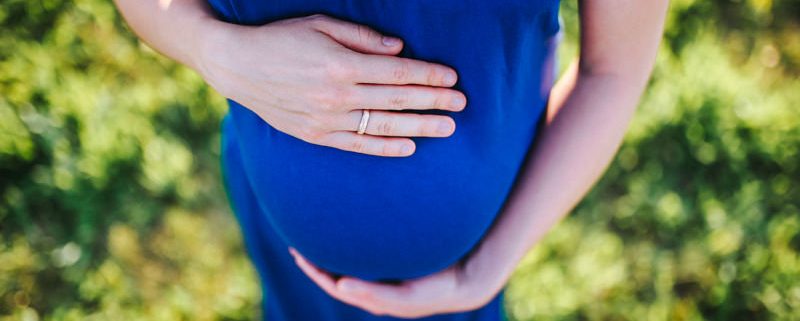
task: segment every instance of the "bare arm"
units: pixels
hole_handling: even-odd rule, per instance
[[[548,118],[537,147],[529,159],[505,210],[465,267],[467,275],[474,274],[490,281],[479,286],[490,284],[497,292],[503,286],[527,251],[578,203],[604,172],[618,149],[651,72],[663,29],[668,0],[620,0],[598,1],[581,0],[580,4],[581,48],[579,59],[571,65],[553,89],[548,107]],[[474,289],[479,293],[486,289]]]
[[[217,20],[205,0],[160,0],[156,1],[136,0],[113,0],[133,31],[150,46],[161,53],[195,70],[199,68],[198,53],[205,37],[209,37],[209,32],[223,28],[225,23]]]
[[[520,177],[518,183],[497,223],[463,267],[454,266],[442,272],[397,286],[371,283],[344,277],[337,282],[323,277],[323,273],[314,269],[303,259],[299,257],[300,266],[329,292],[342,300],[379,314],[420,317],[437,313],[470,310],[485,304],[504,286],[519,261],[538,240],[573,208],[606,169],[619,146],[650,74],[661,35],[668,0],[617,0],[597,1],[581,0],[581,55],[553,89],[548,109],[549,116],[538,145]],[[178,61],[183,56],[187,64],[192,65],[191,53],[194,49],[190,40],[186,48],[171,49],[169,43],[159,50],[168,54],[172,51]],[[177,29],[196,30],[189,21],[185,25],[170,20],[168,13],[155,20]],[[148,10],[141,9],[139,19],[146,20]],[[399,47],[382,50],[387,54],[399,52]],[[138,0],[116,0],[135,6]],[[159,28],[151,26],[151,33],[158,33]],[[202,20],[203,14],[198,14],[196,19]],[[371,74],[377,69],[368,69]],[[186,0],[186,4],[197,2]]]
[[[507,281],[524,255],[579,201],[605,170],[619,146],[650,74],[661,37],[668,0],[609,0],[603,1],[581,0],[581,54],[552,90],[548,108],[548,118],[540,140],[523,171],[503,213],[473,254],[464,262],[428,276],[391,285],[345,277],[335,280],[296,252],[291,250],[302,270],[328,293],[340,300],[377,314],[401,317],[422,317],[440,313],[473,310],[484,305],[494,298]]]

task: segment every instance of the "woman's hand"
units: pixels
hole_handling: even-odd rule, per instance
[[[294,249],[289,250],[301,270],[328,294],[341,301],[360,308],[376,315],[385,315],[403,318],[418,318],[438,314],[462,312],[477,309],[487,304],[500,292],[509,274],[499,278],[500,272],[510,270],[498,261],[493,264],[475,264],[475,257],[471,257],[444,270],[421,278],[406,281],[395,285],[366,281],[347,276],[336,279],[307,260]],[[516,263],[509,260],[509,264]]]
[[[452,68],[437,64],[394,56],[402,50],[402,41],[394,37],[394,43],[368,27],[336,19],[319,13],[311,16],[282,20],[259,26],[228,25],[224,28],[215,27],[209,31],[198,56],[197,68],[209,84],[222,94],[249,108],[276,129],[311,143],[328,146],[350,151],[383,156],[406,156],[412,154],[415,148],[414,142],[408,138],[380,136],[406,136],[448,137],[455,131],[455,123],[451,117],[440,115],[428,115],[392,112],[401,109],[440,109],[458,112],[465,107],[466,99],[463,93],[449,88],[457,82],[457,74]],[[362,114],[361,109],[372,109],[365,136],[356,134]]]

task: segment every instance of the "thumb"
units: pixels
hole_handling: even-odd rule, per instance
[[[367,26],[337,19],[322,14],[312,15],[312,24],[315,29],[329,36],[344,46],[356,51],[367,54],[380,54],[397,55],[402,49],[403,45],[401,39],[393,37],[385,36],[371,28]]]

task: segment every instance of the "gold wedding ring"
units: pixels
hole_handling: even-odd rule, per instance
[[[367,108],[362,110],[362,115],[357,134],[363,134],[366,130],[369,119],[370,112]]]

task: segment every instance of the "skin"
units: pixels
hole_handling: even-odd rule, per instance
[[[548,106],[548,116],[537,146],[522,171],[506,205],[497,222],[471,256],[438,273],[392,285],[365,281],[346,276],[336,279],[290,248],[299,268],[332,297],[375,314],[411,318],[476,309],[488,303],[503,287],[524,255],[578,203],[607,168],[619,147],[651,72],[662,33],[668,0],[617,0],[595,1],[579,0],[581,39],[580,54],[553,88]],[[395,136],[428,136],[434,122],[445,120],[423,117],[395,118],[390,127],[371,118],[372,132],[383,136],[353,134],[361,112],[344,106],[368,105],[372,108],[397,109],[399,105],[458,110],[465,105],[454,101],[464,95],[448,88],[455,83],[446,81],[443,75],[454,71],[445,66],[391,57],[401,50],[399,46],[382,46],[377,33],[365,26],[357,26],[318,15],[256,27],[235,26],[216,21],[202,0],[163,1],[115,0],[118,6],[136,33],[157,50],[199,71],[215,89],[251,108],[265,120],[288,132],[297,133],[308,141],[347,150],[385,156],[399,156],[400,145],[413,141]],[[220,48],[234,48],[235,57],[220,55]],[[356,104],[335,105],[331,100],[343,98]],[[384,117],[401,117],[385,110]],[[302,94],[317,91],[316,99]],[[333,130],[329,128],[348,128],[349,133]],[[278,72],[276,77],[264,77],[270,72]],[[340,69],[332,61],[345,62]],[[370,89],[357,87],[370,82]]]
[[[525,165],[506,207],[491,230],[470,257],[440,272],[396,285],[368,282],[350,277],[335,279],[309,262],[294,250],[290,249],[301,269],[331,296],[375,314],[407,318],[423,317],[441,313],[473,310],[486,304],[502,289],[524,255],[578,203],[607,168],[619,147],[651,72],[662,33],[668,0],[610,0],[602,1],[580,0],[580,54],[553,88],[548,106],[548,117],[537,147]]]
[[[466,95],[451,88],[458,80],[457,72],[449,66],[396,56],[403,48],[402,40],[394,38],[394,43],[369,27],[333,18],[320,14],[277,21],[259,26],[242,26],[218,21],[204,0],[115,0],[117,6],[134,32],[156,50],[196,70],[219,93],[247,107],[276,129],[310,143],[361,153],[380,156],[409,156],[415,151],[415,143],[407,137],[449,137],[455,130],[455,122],[450,116],[401,113],[394,111],[401,109],[438,109],[458,112],[466,107]],[[372,110],[365,135],[356,134],[364,105]]]

